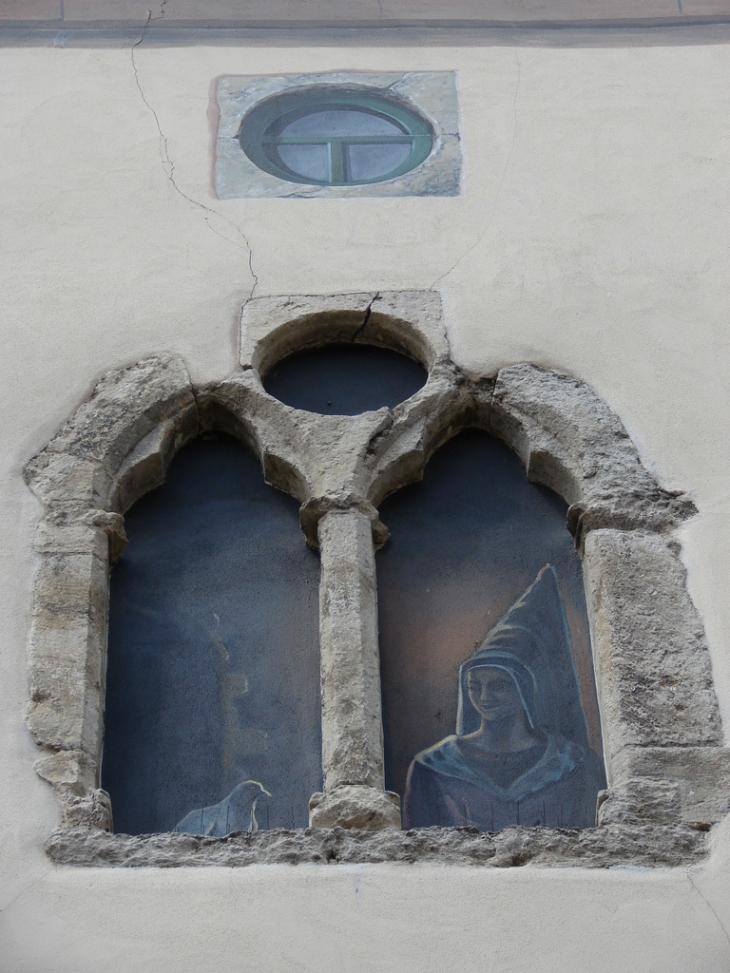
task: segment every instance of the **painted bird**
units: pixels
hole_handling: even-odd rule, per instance
[[[257,831],[259,826],[256,816],[256,807],[260,798],[272,796],[259,781],[248,780],[239,784],[219,803],[189,812],[174,828],[173,832],[210,836],[223,836],[235,831]]]

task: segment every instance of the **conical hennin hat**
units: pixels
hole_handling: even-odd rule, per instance
[[[467,674],[472,668],[495,667],[508,673],[516,684],[529,722],[534,729],[557,729],[556,723],[572,724],[572,739],[585,738],[585,724],[580,704],[570,634],[554,568],[549,564],[542,568],[533,582],[494,627],[490,629],[471,655],[460,665],[456,733],[462,735],[477,730],[482,720],[470,701],[467,689]]]

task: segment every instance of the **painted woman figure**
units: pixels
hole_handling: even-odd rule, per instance
[[[569,634],[554,570],[546,565],[532,585],[459,668],[456,734],[417,754],[408,771],[404,803],[404,827],[469,826],[485,831],[498,831],[510,825],[579,828],[594,826],[597,792],[605,785],[602,763],[589,748],[548,728],[551,721],[544,716],[560,694],[539,685],[538,674],[562,681],[562,696],[567,688],[579,705]],[[578,738],[584,737],[585,729],[581,714]]]

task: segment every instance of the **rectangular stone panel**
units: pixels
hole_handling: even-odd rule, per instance
[[[107,563],[91,554],[69,554],[67,555],[50,555],[44,558],[38,573],[36,585],[36,608],[44,611],[66,615],[84,615],[96,620],[105,617],[107,600]]]
[[[30,701],[27,723],[37,743],[56,749],[81,750],[96,759],[100,747],[105,657],[106,619],[41,610],[34,617],[30,639]]]
[[[722,747],[626,747],[615,757],[613,770],[615,776],[622,779],[660,781],[676,786],[678,799],[680,820],[687,822],[714,823],[722,819],[730,810],[730,749]]]
[[[101,528],[87,523],[72,522],[65,524],[58,524],[49,519],[44,519],[37,528],[34,540],[34,548],[38,553],[56,555],[70,555],[74,554],[92,556],[104,564],[108,556],[109,548],[109,537]]]
[[[713,687],[710,660],[701,620],[686,590],[686,573],[679,556],[679,546],[664,536],[637,531],[595,530],[586,536],[584,563],[605,749],[611,759],[626,745],[660,746],[716,745],[722,742],[718,706]]]

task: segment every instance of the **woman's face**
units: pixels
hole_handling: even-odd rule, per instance
[[[490,722],[512,718],[523,713],[523,705],[516,684],[509,674],[500,669],[492,667],[472,668],[467,674],[467,688],[470,701],[483,720]]]

